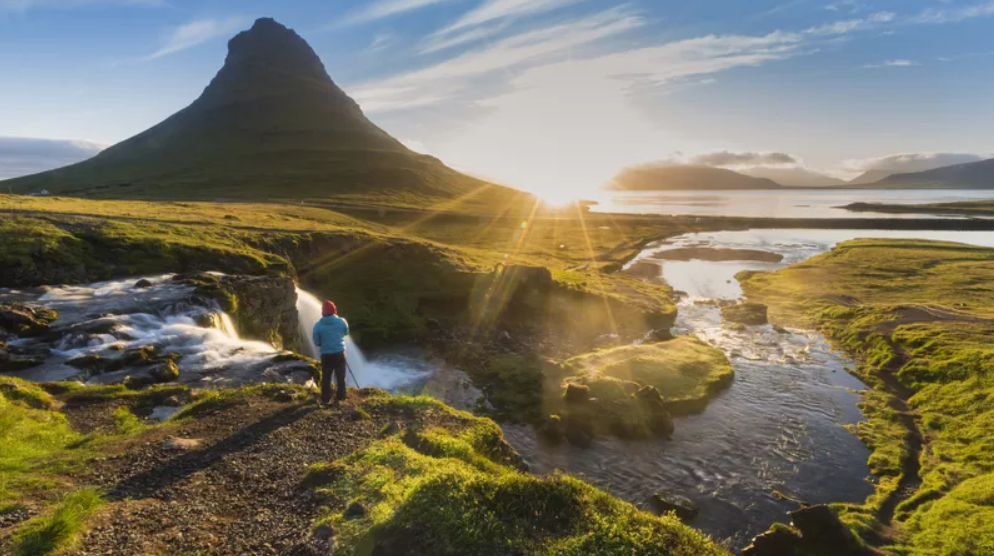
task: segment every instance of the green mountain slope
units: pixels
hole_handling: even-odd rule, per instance
[[[878,187],[895,188],[925,188],[948,189],[994,189],[994,159],[948,166],[921,172],[892,175],[876,183]]]
[[[251,29],[232,38],[225,64],[199,98],[159,124],[104,151],[90,160],[55,170],[3,182],[15,192],[26,193],[45,189],[52,193],[103,198],[319,200],[329,202],[417,207],[437,206],[468,196],[472,205],[494,209],[523,196],[519,192],[460,174],[432,157],[413,152],[368,120],[358,105],[331,80],[318,56],[300,36],[271,19],[258,19]]]

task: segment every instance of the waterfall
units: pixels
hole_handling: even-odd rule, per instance
[[[298,328],[300,348],[305,354],[320,360],[320,354],[312,339],[312,332],[315,324],[321,317],[321,301],[313,295],[298,287],[296,290],[297,296]],[[367,378],[367,361],[361,350],[349,335],[345,342],[346,352],[349,366],[359,383],[360,387],[371,386]],[[350,374],[349,379],[350,385],[353,381]]]
[[[241,340],[233,320],[228,313],[222,311],[218,313],[219,322],[217,327],[229,337],[234,340]]]
[[[347,358],[351,373],[347,378],[349,385],[354,386],[356,381],[362,387],[375,387],[393,391],[405,387],[424,379],[432,373],[421,370],[389,358],[380,358],[370,363],[350,335],[345,341]],[[316,358],[321,358],[312,340],[312,331],[315,324],[321,317],[321,301],[313,295],[297,287],[297,306],[298,315],[299,350],[306,355]]]

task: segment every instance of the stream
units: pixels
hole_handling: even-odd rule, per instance
[[[599,438],[589,449],[542,443],[530,428],[505,425],[505,434],[537,474],[564,470],[645,508],[651,495],[661,491],[688,497],[701,511],[692,525],[739,550],[798,505],[774,494],[778,492],[808,503],[861,502],[873,491],[867,461],[870,451],[844,427],[863,419],[856,405],[863,384],[845,370],[854,363],[832,349],[819,333],[802,330],[775,331],[771,325],[732,330],[723,327],[719,308],[695,303],[704,300],[738,299],[743,292],[733,276],[741,270],[776,270],[830,250],[838,242],[859,237],[936,239],[994,246],[994,234],[978,232],[907,232],[836,230],[753,230],[688,234],[648,246],[631,264],[663,250],[692,247],[750,249],[776,253],[785,256],[781,264],[750,261],[662,261],[662,276],[675,290],[686,292],[679,302],[674,334],[693,334],[726,352],[737,375],[731,387],[714,399],[702,414],[676,418],[673,439],[638,442]]]

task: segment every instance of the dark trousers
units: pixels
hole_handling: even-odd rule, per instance
[[[331,384],[332,374],[334,374],[335,382],[336,398],[343,401],[346,397],[346,357],[344,352],[330,354],[322,354],[321,359],[322,366],[321,387],[321,397],[322,403],[329,403],[331,399]]]

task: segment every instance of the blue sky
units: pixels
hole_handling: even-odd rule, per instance
[[[994,110],[994,0],[639,0],[624,2],[593,0],[383,0],[371,2],[263,0],[0,0],[0,137],[0,151],[20,137],[70,141],[88,156],[97,144],[112,144],[151,126],[195,99],[224,61],[227,39],[259,17],[270,15],[303,35],[320,55],[333,79],[358,101],[372,120],[415,149],[437,155],[455,167],[533,190],[583,188],[607,178],[621,166],[656,160],[693,161],[710,152],[734,152],[736,168],[768,162],[770,153],[783,153],[796,166],[847,177],[866,169],[911,170],[990,155]],[[4,162],[17,154],[0,152],[0,177]]]

